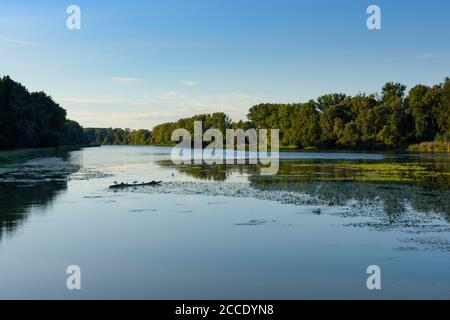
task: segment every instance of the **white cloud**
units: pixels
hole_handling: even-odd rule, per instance
[[[146,80],[138,78],[124,77],[113,77],[112,80],[115,84],[116,83],[122,84],[127,83],[142,82]]]
[[[5,37],[0,37],[0,41],[14,44],[26,46],[37,46],[38,44],[34,42],[27,41],[16,39]]]
[[[182,84],[188,87],[198,87],[196,86],[200,85],[200,82],[199,81],[191,80],[181,80]]]

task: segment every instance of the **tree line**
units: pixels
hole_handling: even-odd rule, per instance
[[[86,143],[86,141],[83,129],[77,122],[66,119],[66,111],[56,103],[45,92],[35,92],[31,93],[20,83],[13,81],[10,77],[6,76],[0,79],[0,149],[36,148],[45,147],[57,147],[63,145],[76,145]]]
[[[175,145],[171,140],[172,133],[175,129],[184,128],[193,133],[195,121],[202,121],[204,130],[211,128],[216,128],[224,131],[232,125],[232,123],[229,117],[223,113],[216,113],[212,114],[208,114],[196,115],[192,117],[178,120],[179,121],[166,123],[155,126],[152,131],[144,129],[135,130],[116,128],[88,128],[84,129],[85,135],[89,142],[102,145],[159,145],[164,146]]]
[[[235,123],[224,113],[203,114],[157,125],[151,131],[144,129],[139,130],[104,128],[82,128],[77,122],[67,119],[65,110],[44,92],[30,92],[22,85],[6,76],[0,79],[0,149],[8,149],[46,147],[91,143],[107,145],[175,145],[171,140],[172,131],[182,127],[193,133],[194,121],[202,121],[204,131],[213,128],[219,129],[223,132],[227,129],[280,129],[280,146],[298,148],[343,148],[366,149],[396,149],[423,142],[438,141],[447,145],[450,140],[450,79],[446,78],[444,82],[433,86],[417,85],[407,93],[406,86],[399,83],[386,83],[380,93],[367,95],[362,93],[355,96],[350,96],[340,93],[328,94],[304,103],[282,104],[259,104],[250,108],[246,119]]]
[[[446,142],[450,141],[450,79],[446,78],[444,82],[433,86],[417,85],[407,93],[406,86],[399,83],[386,83],[379,94],[361,94],[350,96],[340,93],[328,94],[305,103],[285,104],[257,104],[250,109],[246,121],[232,122],[228,116],[222,113],[207,115],[200,115],[155,126],[152,133],[152,143],[158,145],[173,145],[171,134],[176,128],[186,128],[192,133],[194,121],[203,121],[203,129],[206,130],[211,127],[222,129],[230,128],[280,129],[280,144],[285,147],[306,148],[341,148],[364,149],[393,149],[402,148],[412,144],[429,141],[437,141]]]
[[[152,131],[152,143],[155,145],[172,145],[175,143],[171,141],[171,136],[173,131],[180,128],[183,128],[187,130],[193,135],[194,129],[194,121],[202,121],[203,132],[213,127],[214,128],[219,130],[224,133],[226,129],[231,128],[233,124],[230,118],[226,114],[221,112],[211,114],[202,114],[193,116],[193,117],[181,119],[175,122],[170,122],[161,124],[154,127]]]
[[[152,145],[152,138],[151,131],[143,129],[137,130],[124,129],[116,128],[87,128],[84,130],[87,140],[91,143],[103,145]]]

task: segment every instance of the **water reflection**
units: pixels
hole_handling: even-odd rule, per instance
[[[386,223],[393,225],[401,221],[405,223],[402,217],[410,208],[418,212],[435,213],[441,215],[450,223],[450,209],[448,205],[450,201],[450,162],[448,157],[439,156],[433,157],[408,156],[396,157],[392,156],[381,161],[367,160],[338,161],[320,160],[290,160],[283,159],[280,164],[280,169],[278,174],[274,176],[259,176],[260,167],[252,165],[216,165],[212,166],[202,165],[174,165],[169,161],[158,161],[160,167],[169,168],[199,180],[218,181],[225,181],[234,176],[243,176],[249,183],[251,188],[267,192],[278,192],[282,191],[303,194],[316,198],[328,205],[346,206],[353,201],[355,205],[369,207],[377,214],[382,213],[387,217]],[[367,214],[367,210],[360,210],[360,215]]]
[[[19,165],[12,165],[0,166],[0,240],[7,234],[12,232],[22,225],[27,219],[29,214],[33,208],[45,208],[51,204],[59,195],[67,189],[67,180],[69,175],[80,170],[80,159],[67,153],[55,157],[34,159]]]
[[[27,219],[29,211],[33,208],[44,208],[52,203],[57,198],[58,194],[67,188],[67,182],[52,182],[38,185],[20,186],[4,184],[0,184],[0,201],[1,205],[0,220],[0,239],[5,235],[3,234],[12,232],[22,225]]]
[[[364,226],[384,230],[396,229],[407,230],[411,227],[414,232],[449,230],[417,213],[435,214],[431,217],[441,217],[448,227],[450,220],[450,164],[449,157],[444,155],[387,155],[383,157],[358,157],[352,160],[344,158],[334,159],[294,159],[281,159],[279,173],[274,176],[261,176],[259,165],[174,165],[165,153],[152,152],[143,154],[140,150],[134,155],[125,154],[129,170],[134,170],[136,174],[141,174],[138,169],[132,167],[133,161],[156,163],[164,172],[176,171],[180,174],[208,184],[194,184],[188,179],[181,177],[181,181],[164,183],[163,187],[150,191],[164,193],[179,193],[250,197],[300,205],[316,205],[350,207],[350,211],[341,210],[338,214],[379,219],[366,222]],[[92,151],[92,160],[94,171],[80,170],[83,152],[72,152],[53,157],[34,159],[20,165],[0,166],[0,235],[14,230],[24,222],[32,208],[44,208],[53,202],[66,189],[69,176],[73,179],[95,179],[109,176],[102,169],[114,167],[115,163],[104,166],[102,162],[112,159],[101,152],[112,152],[121,156],[120,150],[104,148]],[[125,172],[125,176],[130,176],[131,172]]]
[[[445,157],[427,157],[386,155],[380,159],[301,159],[282,160],[279,175],[272,177],[261,177],[257,166],[174,166],[170,161],[170,153],[155,147],[102,147],[73,152],[67,157],[37,159],[17,166],[0,166],[0,225],[3,238],[14,235],[13,239],[0,242],[0,298],[75,298],[60,284],[65,282],[64,271],[68,264],[79,263],[90,273],[90,290],[82,291],[80,298],[202,298],[206,296],[220,299],[234,297],[238,290],[243,298],[267,298],[267,291],[275,298],[341,298],[344,293],[351,298],[374,298],[364,289],[366,267],[370,264],[381,264],[395,281],[390,283],[391,288],[382,292],[385,298],[420,298],[427,297],[448,298],[450,240],[448,171],[450,167]],[[136,181],[164,180],[160,187],[140,187],[114,192],[107,187],[115,181]],[[22,266],[34,263],[37,278]],[[105,274],[104,261],[113,261],[113,267]],[[337,266],[330,275],[329,265]],[[124,276],[118,281],[117,272]],[[22,232],[12,232],[20,227]]]
[[[338,205],[343,206],[348,205],[351,200],[361,205],[382,207],[382,210],[386,215],[390,223],[396,223],[410,207],[418,212],[436,213],[443,215],[448,222],[450,222],[450,209],[447,204],[450,203],[450,191],[445,191],[437,192],[424,189],[413,185],[405,184],[380,183],[358,182],[314,182],[302,183],[280,184],[268,183],[257,178],[250,183],[254,188],[262,190],[280,190],[304,193],[317,198],[323,201],[329,205]]]
[[[286,159],[281,159],[278,173],[273,176],[260,176],[261,165],[226,165],[222,164],[210,165],[201,165],[193,164],[175,165],[169,160],[163,160],[157,161],[161,167],[174,169],[182,173],[200,180],[219,181],[225,181],[234,175],[247,175],[264,183],[289,184],[297,182],[318,181],[352,181],[401,183],[405,182],[419,186],[427,189],[442,190],[448,189],[450,185],[450,159],[446,157],[428,158],[391,157],[382,161],[370,160],[332,160],[316,159],[312,160]]]

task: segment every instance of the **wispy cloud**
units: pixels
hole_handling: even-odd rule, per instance
[[[182,84],[188,87],[195,87],[201,84],[200,83],[199,81],[191,80],[181,80]]]
[[[80,105],[122,105],[141,106],[145,106],[149,104],[145,100],[131,99],[113,99],[91,98],[72,98],[62,97],[56,99],[59,103],[63,104],[68,103]]]
[[[146,80],[138,78],[124,77],[112,77],[112,81],[115,83],[122,84],[128,83],[143,82]]]
[[[0,35],[0,40],[1,42],[5,42],[18,45],[27,46],[37,46],[38,44],[34,42],[21,40],[19,39],[10,38],[6,37],[1,37]]]
[[[152,129],[156,124],[168,121],[178,115],[175,111],[162,112],[158,111],[137,111],[131,112],[124,110],[108,112],[107,117],[103,111],[88,109],[77,110],[69,111],[69,117],[78,121],[86,127],[112,127],[117,128],[146,129]]]
[[[68,110],[70,118],[78,121],[85,126],[105,127],[142,128],[150,128],[160,123],[179,119],[202,113],[225,112],[234,120],[244,119],[249,108],[257,103],[277,101],[281,101],[281,97],[257,96],[237,92],[209,95],[188,94],[174,91],[167,91],[130,99],[117,98],[77,97],[57,97],[56,101]]]
[[[424,53],[422,54],[417,55],[413,58],[420,60],[427,60],[441,58],[446,57],[450,54],[446,53]]]

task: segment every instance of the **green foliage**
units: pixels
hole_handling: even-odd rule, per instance
[[[67,120],[65,123],[60,135],[60,139],[59,141],[60,145],[66,145],[64,146],[75,145],[79,145],[87,143],[83,128],[76,122],[75,121]]]
[[[366,95],[362,94],[352,97],[341,94],[332,94],[321,96],[317,100],[302,104],[259,104],[250,109],[248,117],[252,125],[256,128],[278,128],[281,132],[280,142],[284,146],[335,148],[379,149],[384,148],[399,148],[415,142],[430,141],[437,138],[446,139],[450,136],[449,128],[450,124],[450,80],[446,79],[445,83],[431,88],[423,86],[417,86],[412,89],[408,97],[405,97],[406,86],[398,83],[387,83],[383,88],[379,99],[374,95]]]
[[[434,117],[435,117],[438,129],[437,139],[441,141],[445,141],[450,142],[450,78],[446,78],[444,83],[439,87],[440,91],[440,94],[438,106],[435,109]]]
[[[339,105],[344,102],[345,99],[347,98],[345,94],[339,93],[333,93],[335,94],[330,94],[322,96],[317,99],[317,103],[316,106],[320,111],[324,111],[329,107]]]
[[[413,87],[407,96],[405,85],[390,82],[384,85],[380,95],[359,94],[353,97],[338,93],[321,96],[315,101],[310,101],[306,103],[286,104],[276,104],[272,103],[260,104],[251,107],[247,115],[248,121],[231,122],[225,114],[199,115],[170,123],[166,123],[156,126],[153,131],[152,143],[159,145],[174,145],[170,140],[171,134],[176,128],[186,128],[192,133],[194,120],[203,120],[205,130],[211,127],[224,129],[229,127],[235,129],[280,129],[280,144],[284,147],[298,147],[306,149],[327,148],[376,149],[394,149],[406,147],[410,144],[436,140],[443,141],[450,141],[450,79],[446,78],[444,83],[431,87],[420,85]]]
[[[413,122],[415,134],[413,138],[417,141],[429,141],[433,139],[437,129],[436,119],[432,115],[437,114],[435,109],[439,103],[439,92],[438,88],[431,88],[423,85],[419,85],[412,88],[406,101],[408,112]]]
[[[445,142],[435,141],[433,142],[424,142],[417,144],[410,145],[408,148],[408,151],[415,152],[437,152],[435,153],[441,152],[450,153],[450,142]]]
[[[221,112],[210,114],[202,114],[155,126],[152,132],[143,129],[139,130],[104,128],[91,128],[83,130],[77,123],[66,119],[66,112],[47,95],[42,92],[30,93],[20,84],[13,81],[7,76],[0,80],[0,149],[43,147],[80,144],[84,142],[113,145],[174,145],[170,138],[174,129],[185,128],[193,135],[195,121],[202,121],[204,132],[210,128],[217,128],[223,132],[227,129],[280,129],[280,146],[310,149],[321,148],[340,148],[369,149],[402,148],[409,145],[429,141],[450,142],[450,79],[446,78],[443,83],[431,87],[422,85],[414,86],[407,96],[405,85],[390,82],[384,85],[380,95],[369,95],[361,94],[351,97],[341,93],[325,95],[305,103],[287,104],[259,104],[250,108],[247,121],[232,122],[228,116]]]
[[[66,120],[66,111],[54,102],[52,98],[43,92],[29,93],[25,87],[7,77],[0,78],[0,149],[36,148],[37,147],[56,147],[60,145],[72,145],[84,142],[84,136],[80,126],[76,122]]]
[[[152,136],[150,131],[143,129],[133,131],[129,129],[111,128],[88,128],[84,129],[85,136],[89,143],[105,145],[151,145],[151,138]]]
[[[248,118],[250,122],[250,126],[256,129],[280,129],[280,144],[284,146],[289,146],[304,147],[313,146],[319,142],[320,138],[319,112],[315,107],[315,103],[311,101],[303,104],[260,104],[252,107],[249,111]]]
[[[233,124],[228,116],[221,112],[217,113],[209,114],[202,114],[193,116],[193,117],[181,119],[176,122],[163,123],[154,127],[152,131],[152,143],[156,145],[174,145],[175,143],[171,141],[171,135],[174,130],[183,128],[189,131],[193,138],[194,130],[194,121],[202,121],[202,126],[203,132],[211,128],[218,129],[225,133],[225,130],[234,126],[240,126],[245,127],[246,124],[243,121],[237,124]]]

